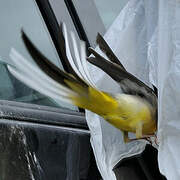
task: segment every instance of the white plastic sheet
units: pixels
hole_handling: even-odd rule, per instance
[[[157,61],[156,56],[157,58],[156,46],[152,46],[154,42],[156,45],[156,40],[158,9],[158,4],[157,0],[145,1],[147,0],[131,0],[121,12],[106,34],[105,33],[105,38],[108,43],[127,70],[147,84],[151,86],[150,80],[151,78],[152,83],[156,85],[156,80],[154,74],[155,71],[153,70],[154,66]],[[144,150],[146,142],[142,141],[133,142],[125,144],[122,139],[122,135],[120,131],[109,124],[98,116],[92,113],[87,111],[86,114],[88,124],[91,131],[91,143],[93,148],[97,163],[99,169],[104,180],[116,180],[115,176],[112,170],[115,165],[123,158],[131,156],[140,153]],[[109,77],[97,68],[90,66],[90,72],[93,79],[96,83],[99,88],[109,92],[120,92],[120,87]],[[153,57],[150,53],[155,54]]]
[[[180,167],[179,163],[180,151],[180,20],[180,0],[162,0],[158,1],[154,0],[149,1],[141,0],[131,0],[117,18],[106,34],[105,38],[128,71],[132,73],[143,81],[148,85],[153,84],[158,88],[158,139],[159,143],[158,154],[158,160],[160,172],[169,180],[176,180],[180,179]],[[95,153],[98,166],[104,179],[115,179],[112,169],[118,161],[125,157],[140,153],[144,148],[144,142],[125,144],[122,141],[121,133],[116,129],[92,113],[88,112],[87,115],[88,123],[92,132],[92,137],[91,141]],[[118,92],[120,88],[110,78],[108,79],[106,75],[93,67],[89,68],[96,83],[104,90]]]
[[[106,34],[105,38],[128,71],[132,73],[147,84],[152,84],[158,87],[158,139],[159,143],[158,154],[158,162],[161,173],[165,175],[168,180],[180,180],[180,166],[179,162],[180,152],[180,0],[153,0],[149,1],[143,0],[131,0],[117,18]],[[140,153],[144,148],[144,142],[136,142],[125,144],[122,141],[121,133],[116,129],[95,115],[87,111],[87,120],[92,133],[91,143],[92,143],[98,166],[104,179],[107,180],[115,180],[115,176],[112,171],[113,166],[120,160],[125,157]],[[97,69],[91,66],[90,69],[92,77],[99,87],[107,91],[119,92],[119,86],[103,73]]]
[[[166,176],[168,180],[180,180],[180,165],[179,161],[180,153],[180,0],[160,0],[159,7],[159,18],[158,47],[158,78],[159,100],[159,132],[158,134],[160,143],[159,148],[159,156],[158,158],[160,171]]]

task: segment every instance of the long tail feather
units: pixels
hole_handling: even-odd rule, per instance
[[[86,53],[84,56],[84,54],[86,51],[84,46],[83,43],[80,43],[80,48],[78,48],[77,42],[75,36],[73,32],[71,32],[71,40],[73,40],[69,42],[68,40],[69,40],[67,36],[67,32],[65,24],[63,22],[62,26],[63,34],[62,34],[65,40],[65,46],[67,57],[70,57],[68,58],[67,58],[69,63],[70,63],[71,68],[75,71],[76,75],[76,78],[80,73],[81,77],[80,79],[84,79],[82,80],[86,82],[86,83],[91,85],[95,87],[95,86],[90,77],[90,74],[88,77],[88,70],[86,73],[85,70],[86,67],[84,66],[87,64],[82,62],[87,62],[86,59]],[[72,58],[72,57],[69,44],[71,43],[73,44],[74,58]],[[82,51],[83,48],[83,53]],[[63,39],[62,37],[61,39]]]
[[[89,69],[88,71],[86,56],[87,58],[86,53],[86,49],[85,42],[84,41],[80,41],[80,50],[81,60],[82,66],[84,70],[84,72],[86,75],[88,81],[93,87],[97,87],[96,86],[93,81],[89,73]]]
[[[88,70],[87,67],[86,53],[85,44],[83,41],[80,41],[79,46],[80,46],[79,50],[78,47],[77,42],[75,36],[73,32],[71,32],[71,36],[73,45],[75,58],[74,60],[74,64],[77,64],[77,68],[81,74],[83,78],[84,81],[94,87],[95,87],[95,86],[91,78]]]
[[[109,59],[111,61],[119,65],[125,70],[124,66],[123,66],[119,60],[113,52],[112,50],[104,39],[100,34],[99,32],[96,38],[96,43],[98,44],[100,49],[104,52]]]
[[[70,64],[73,69],[77,75],[78,76],[82,79],[83,79],[82,75],[81,74],[77,68],[74,62],[73,58],[71,54],[70,47],[68,39],[67,30],[65,24],[63,24],[63,33],[65,41],[66,48],[65,51],[66,49],[66,54]]]
[[[87,78],[86,77],[84,74],[85,73],[83,67],[82,69],[82,64],[80,58],[80,56],[77,43],[75,37],[74,33],[72,32],[71,31],[71,36],[73,47],[73,49],[76,61],[74,62],[75,65],[75,62],[76,62],[77,66],[76,66],[78,70],[81,75],[82,78],[86,81]]]
[[[59,39],[58,37],[59,42],[58,40],[59,47],[61,54],[62,57],[67,67],[67,70],[72,73],[73,76],[77,79],[81,81],[83,80],[76,74],[76,73],[72,67],[67,57],[66,52],[66,47],[64,35],[64,31],[67,29],[64,29],[65,24],[63,23],[60,24],[59,33]]]

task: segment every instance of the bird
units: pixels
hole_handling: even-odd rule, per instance
[[[65,23],[61,23],[59,30],[59,46],[62,58],[64,59],[71,73],[65,71],[58,67],[44,55],[42,54],[29,38],[23,30],[21,32],[22,36],[21,36],[25,46],[30,55],[37,66],[30,62],[20,54],[17,50],[12,47],[10,53],[10,57],[14,65],[10,64],[7,64],[8,71],[18,79],[30,87],[51,98],[75,105],[81,108],[86,109],[100,116],[109,123],[120,130],[123,135],[123,139],[125,143],[143,139],[148,140],[148,138],[156,134],[157,126],[157,96],[152,88],[149,87],[126,70],[102,36],[98,33],[96,40],[97,44],[102,52],[106,54],[107,58],[105,58],[99,54],[96,50],[91,47],[88,48],[89,52],[94,56],[86,56],[86,46],[85,42],[81,40],[77,42],[77,40],[73,32],[70,32],[70,39]],[[119,84],[122,91],[122,93],[117,93],[115,94],[99,90],[93,81],[88,70],[88,62],[91,63],[101,69]],[[129,139],[128,132],[135,133],[136,138]],[[70,50],[70,42],[73,48],[74,49]]]

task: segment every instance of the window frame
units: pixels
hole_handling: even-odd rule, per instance
[[[63,67],[66,71],[69,71],[64,59],[63,58],[63,57],[60,50],[58,43],[58,38],[59,26],[54,13],[48,0],[34,0],[36,3],[37,4],[42,16],[45,23],[49,32],[55,47],[58,55],[62,63]]]
[[[54,44],[59,57],[62,63],[64,70],[70,73],[71,73],[70,69],[68,68],[64,58],[62,56],[61,51],[59,47],[58,41],[59,25],[56,17],[49,1],[50,0],[34,0],[38,6],[44,21],[46,25],[51,37]],[[72,1],[70,0],[64,0],[64,2],[66,6],[70,16],[72,20],[78,35],[80,39],[86,42],[87,48],[90,47],[90,43],[86,33],[83,26],[81,22],[78,14]]]
[[[62,63],[63,67],[65,71],[71,73],[71,69],[68,68],[66,61],[63,57],[60,50],[58,41],[59,25],[56,17],[49,1],[50,0],[34,0],[36,3],[40,11],[44,21],[46,25],[51,37],[55,47],[58,55]],[[66,6],[70,16],[72,20],[78,35],[80,39],[85,41],[86,42],[86,46],[87,48],[90,47],[90,43],[87,36],[79,17],[74,5],[72,1],[70,0],[64,0],[64,2]],[[85,111],[85,110],[81,108],[77,108],[79,109],[79,112],[84,113]],[[87,53],[88,55],[88,50]]]

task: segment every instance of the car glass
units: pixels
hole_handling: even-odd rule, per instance
[[[21,37],[21,29],[23,29],[39,50],[61,69],[63,68],[49,33],[41,15],[37,5],[34,0],[19,1],[6,0],[0,2],[0,10],[1,14],[0,19],[0,54],[0,60],[7,62],[11,64],[12,62],[9,57],[9,53],[12,47],[13,47],[27,59],[32,62],[32,60],[23,43]],[[58,101],[47,97],[28,87],[19,81],[12,75],[8,71],[7,67],[0,62],[0,100],[6,100],[36,104],[66,108],[74,110],[78,110],[78,108],[69,104],[65,104],[64,102]]]

